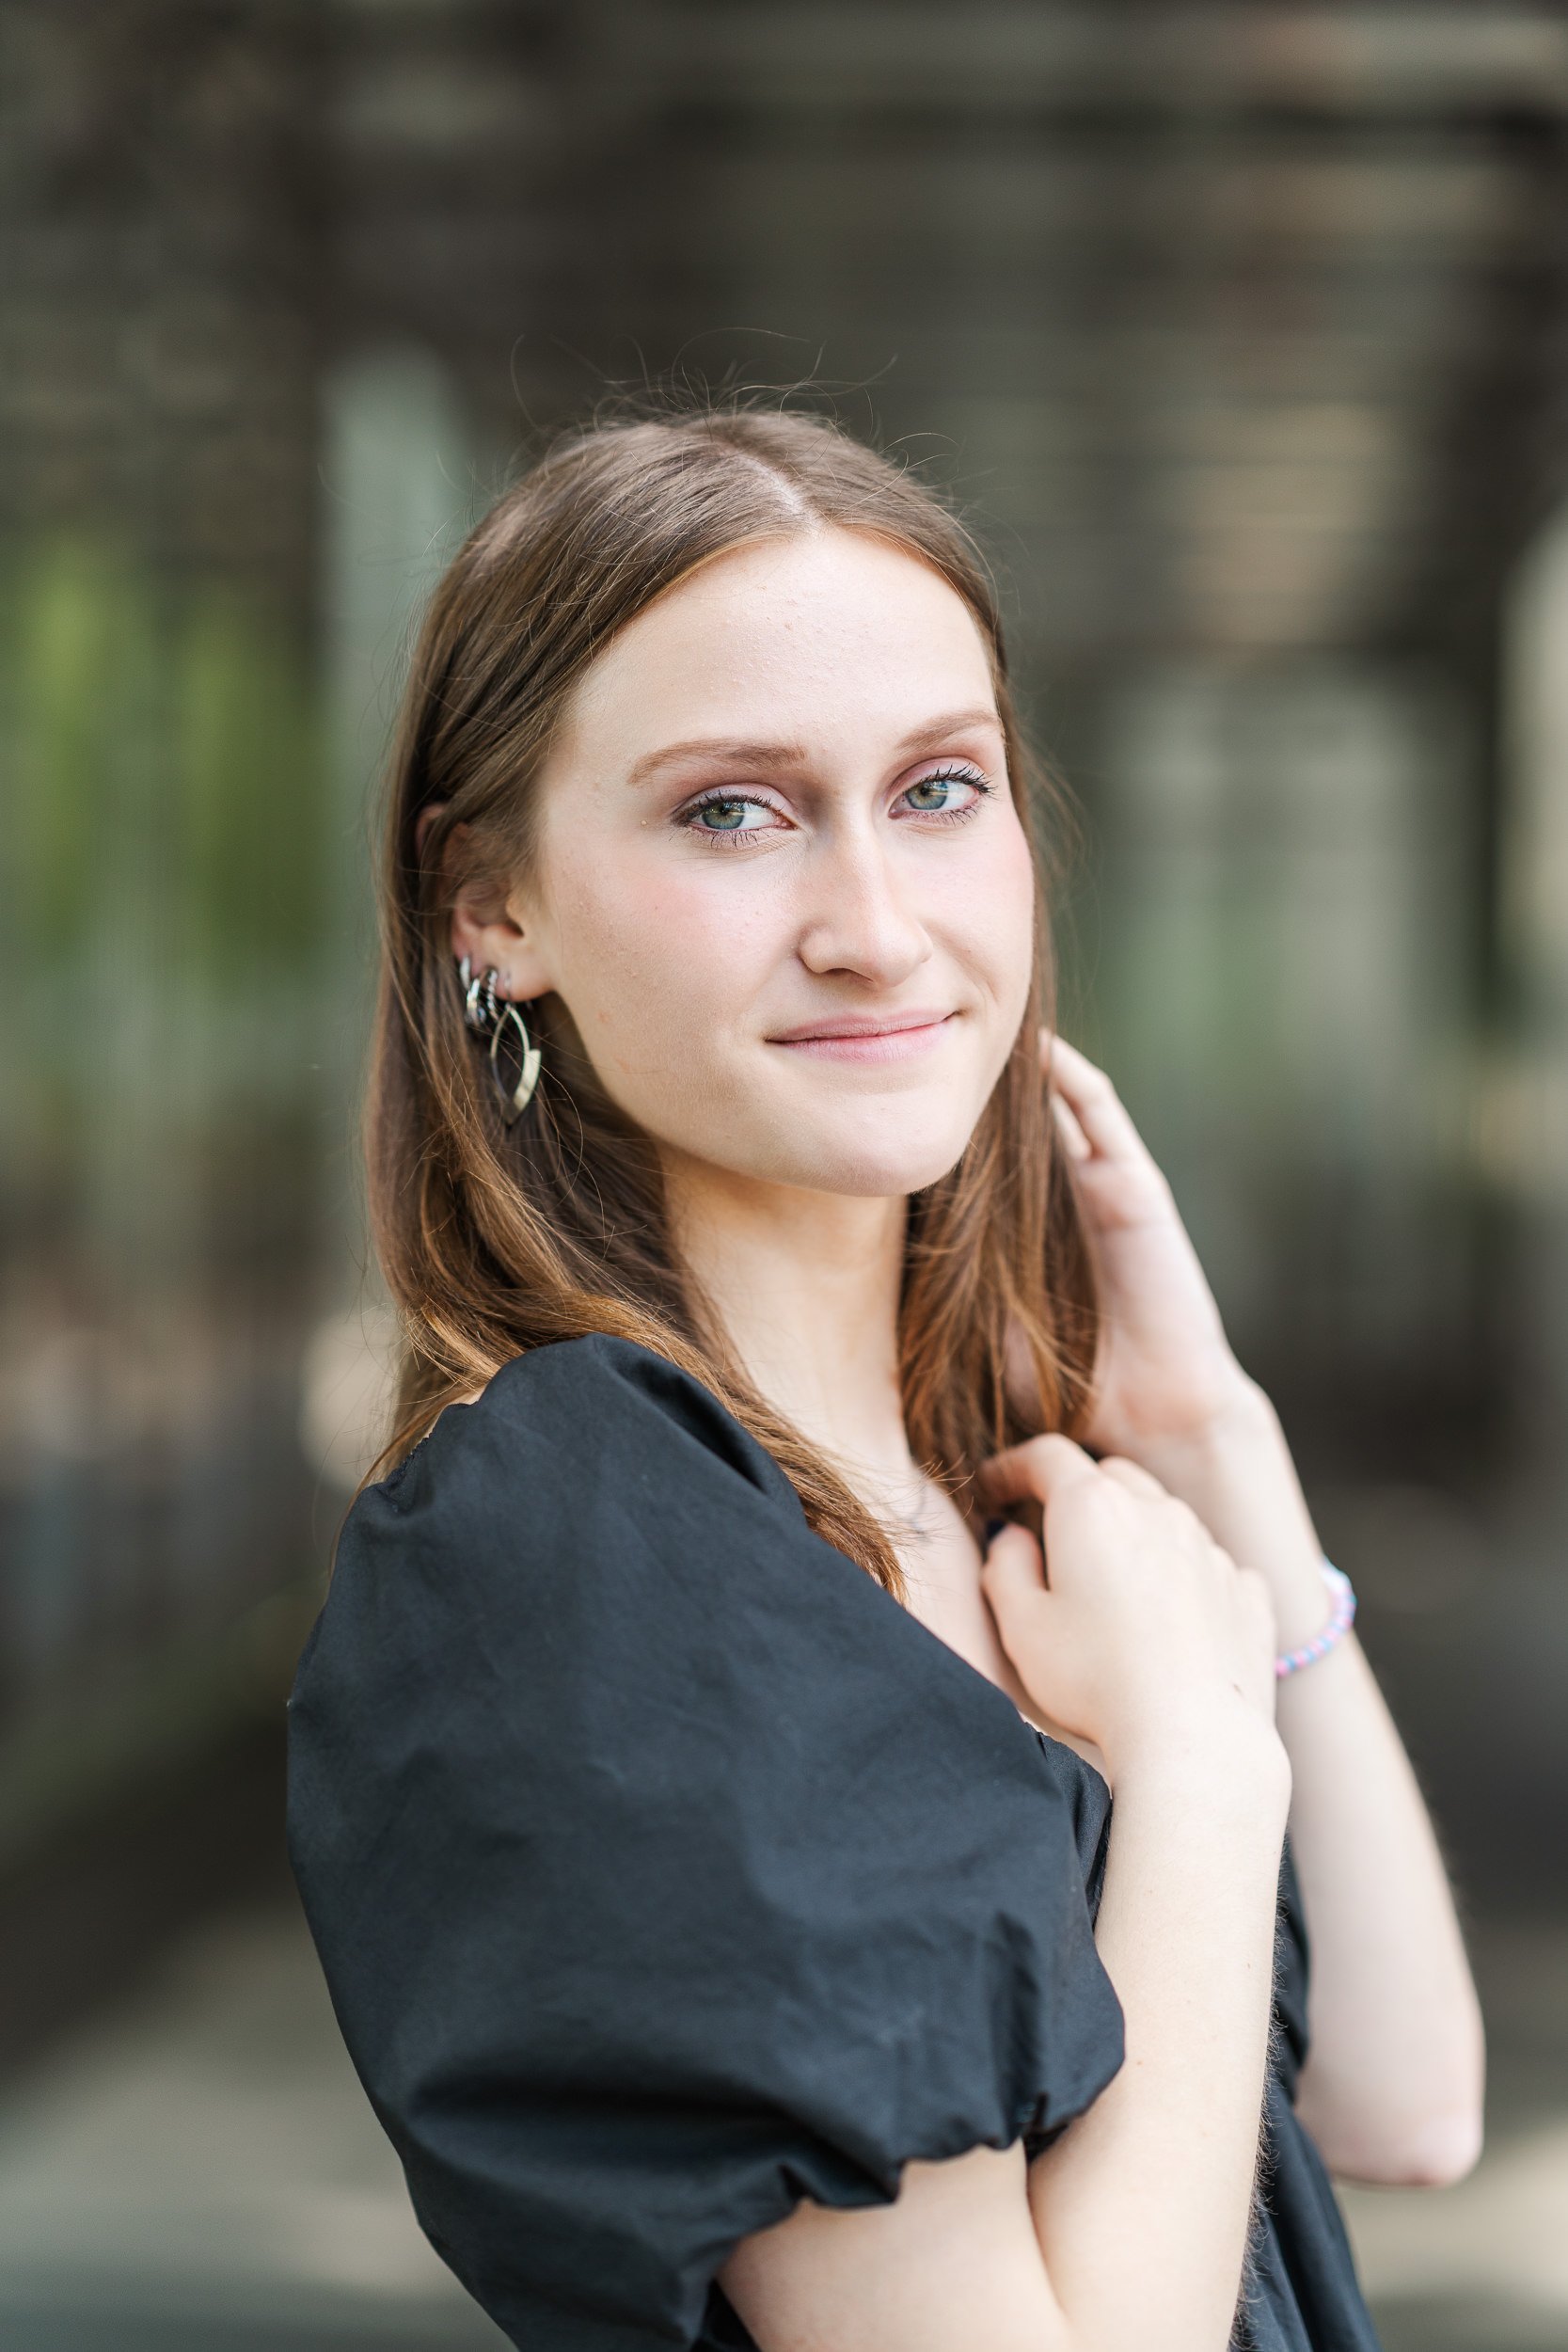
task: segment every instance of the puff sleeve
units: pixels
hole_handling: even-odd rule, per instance
[[[1054,2131],[1093,2100],[1121,2062],[1121,2012],[1095,1951],[1069,1790],[1008,1700],[809,1528],[783,1471],[703,1387],[643,1348],[596,1336],[547,1346],[504,1366],[475,1405],[451,1407],[394,1474],[358,1496],[289,1705],[289,1845],[348,2050],[404,2165],[419,2219],[439,2252],[513,2341],[533,2352],[631,2352],[698,2344],[728,2251],[806,2198],[839,2208],[890,2200],[904,2164]]]

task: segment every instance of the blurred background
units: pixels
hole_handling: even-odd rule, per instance
[[[955,489],[992,552],[1036,726],[1082,805],[1085,839],[1060,892],[1066,1030],[1107,1064],[1172,1177],[1244,1362],[1273,1389],[1443,1829],[1468,1918],[1495,2051],[1489,2153],[1461,2188],[1347,2200],[1389,2352],[1502,2352],[1568,2342],[1568,19],[1559,8],[1055,5],[911,0],[0,0],[0,2335],[11,2352],[277,2352],[499,2346],[414,2233],[396,2169],[342,2058],[288,1883],[280,1845],[281,1704],[336,1525],[376,1424],[388,1318],[365,1247],[353,1122],[372,970],[366,815],[411,622],[446,553],[549,426],[626,385],[829,385],[835,412]]]

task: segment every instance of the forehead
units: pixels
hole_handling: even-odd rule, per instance
[[[847,723],[905,733],[926,714],[992,702],[989,650],[968,604],[930,565],[870,534],[832,527],[783,539],[752,543],[705,563],[637,616],[589,666],[574,696],[562,740],[628,753],[656,738],[702,731],[751,733],[773,725],[807,741]]]

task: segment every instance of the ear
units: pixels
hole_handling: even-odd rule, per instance
[[[476,975],[494,967],[497,973],[497,994],[505,1000],[524,1001],[549,992],[555,984],[529,926],[516,917],[521,913],[513,898],[497,909],[495,891],[464,890],[460,886],[451,902],[450,950],[455,962],[467,956]],[[430,828],[445,803],[431,803],[419,812],[416,821],[416,852],[422,860]],[[466,825],[453,826],[450,839],[454,844],[468,832]]]
[[[493,966],[497,973],[497,995],[505,1000],[526,1001],[549,992],[555,985],[541,952],[527,928],[505,914],[485,920],[471,902],[461,898],[453,906],[451,920],[451,950],[454,960],[468,958],[473,971],[481,975]]]

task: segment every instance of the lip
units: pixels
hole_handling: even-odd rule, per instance
[[[933,1045],[956,1014],[935,1009],[914,1009],[901,1013],[834,1016],[772,1036],[768,1042],[822,1058],[858,1062],[884,1062],[911,1057]]]

